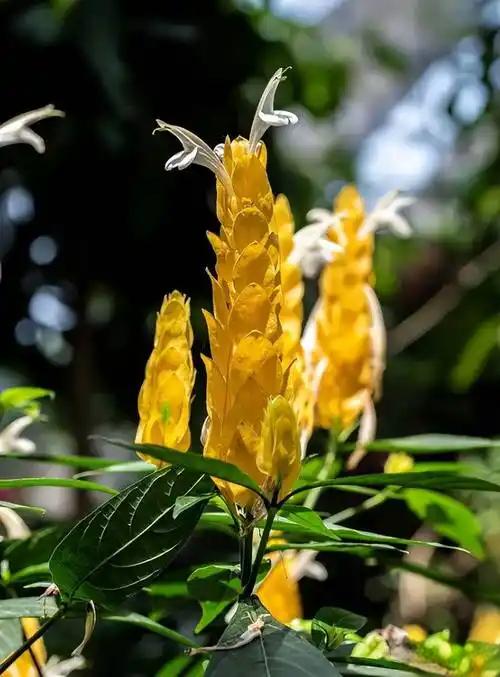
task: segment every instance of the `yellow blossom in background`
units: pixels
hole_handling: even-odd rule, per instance
[[[494,644],[500,644],[500,610],[492,606],[480,606],[475,613],[468,639],[472,641],[483,642]]]
[[[360,429],[357,449],[350,459],[349,466],[354,468],[364,452],[364,446],[374,437],[376,421],[374,402],[380,394],[382,377],[385,364],[385,332],[382,315],[374,290],[373,256],[374,248],[374,232],[380,225],[387,225],[401,235],[408,236],[409,226],[397,210],[410,204],[412,200],[392,193],[380,200],[371,213],[367,214],[361,197],[354,186],[346,186],[335,200],[333,213],[325,210],[312,210],[311,215],[316,222],[304,229],[305,236],[309,231],[313,237],[308,250],[314,254],[313,244],[318,248],[324,265],[320,279],[320,298],[309,322],[304,340],[308,350],[308,362],[311,366],[312,379],[317,380],[316,425],[323,428],[332,429],[338,434],[348,431],[360,420]],[[319,248],[317,242],[328,241]]]
[[[194,162],[210,169],[217,176],[217,216],[221,225],[219,234],[209,233],[208,237],[216,256],[216,276],[212,278],[213,312],[204,312],[208,328],[211,357],[203,357],[207,372],[207,420],[203,431],[204,454],[236,465],[254,479],[269,496],[292,485],[298,475],[300,462],[297,424],[293,408],[294,394],[289,387],[289,367],[284,350],[284,333],[281,322],[283,299],[281,272],[282,261],[279,237],[272,227],[275,204],[266,169],[267,154],[261,138],[267,127],[297,122],[293,113],[274,110],[274,94],[284,75],[280,68],[268,83],[259,102],[248,140],[244,138],[228,139],[214,150],[188,130],[158,121],[159,129],[169,131],[180,140],[184,149],[166,161],[166,169],[183,168]],[[248,489],[219,480],[215,480],[227,499],[241,508],[253,509],[257,496]],[[263,435],[263,424],[272,420],[277,428]]]
[[[401,473],[410,472],[414,466],[414,459],[409,455],[403,452],[394,452],[389,455],[385,463],[384,468],[384,473]]]
[[[411,643],[418,644],[422,642],[427,638],[428,634],[426,630],[421,626],[417,624],[409,624],[404,626],[404,630],[407,634],[408,639]]]
[[[190,310],[189,301],[179,292],[175,291],[165,298],[157,318],[153,350],[146,367],[145,379],[140,391],[138,404],[140,420],[135,442],[162,445],[181,451],[186,451],[190,445],[189,421],[190,417],[191,397],[195,375],[191,352],[193,337],[190,321]],[[142,454],[141,458],[161,467],[163,462]]]
[[[272,569],[258,588],[257,594],[261,602],[273,617],[283,624],[289,624],[295,619],[304,617],[298,581],[293,575],[293,561],[296,556],[293,552],[277,552],[271,554]]]

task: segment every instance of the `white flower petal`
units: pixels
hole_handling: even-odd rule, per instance
[[[200,138],[188,130],[178,126],[168,124],[160,120],[157,120],[158,127],[153,132],[153,134],[159,131],[168,131],[178,139],[183,146],[183,150],[170,158],[165,165],[166,171],[176,168],[181,170],[194,163],[207,168],[214,173],[224,186],[229,193],[232,193],[232,187],[230,179],[221,160],[215,152]]]
[[[276,91],[281,81],[285,79],[284,73],[288,70],[279,68],[273,75],[266,86],[256,109],[249,137],[249,146],[250,152],[256,152],[257,145],[266,131],[271,126],[281,126],[291,124],[295,124],[298,120],[297,116],[291,112],[274,109],[274,99]]]
[[[52,104],[38,109],[27,112],[13,118],[0,125],[0,146],[13,145],[11,144],[24,143],[30,145],[39,153],[43,153],[45,149],[45,144],[42,138],[29,127],[31,125],[43,119],[50,117],[64,117],[64,112],[57,110]]]

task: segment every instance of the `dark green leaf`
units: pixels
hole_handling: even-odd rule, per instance
[[[392,451],[405,451],[413,454],[442,453],[453,453],[486,449],[500,446],[500,440],[496,440],[485,438],[465,436],[459,436],[444,434],[424,434],[405,437],[377,440],[368,445],[369,451],[379,451],[383,452]]]
[[[500,485],[478,478],[450,472],[411,472],[407,473],[388,473],[342,477],[313,483],[299,488],[291,492],[290,496],[318,487],[332,488],[346,486],[375,486],[379,487],[393,486],[417,488],[434,488],[444,490],[454,490],[461,489],[500,492]]]
[[[235,675],[252,675],[252,677],[304,677],[309,674],[318,677],[338,677],[339,673],[334,666],[330,664],[320,651],[294,632],[271,617],[255,596],[250,599],[240,602],[236,612],[217,645],[222,649],[213,653],[206,671],[206,677],[235,677]],[[230,648],[241,642],[249,631],[249,626],[259,620],[264,621],[264,628],[251,641],[237,648]]]
[[[148,632],[152,632],[187,647],[195,647],[198,645],[193,640],[173,630],[162,625],[143,615],[133,612],[125,612],[121,613],[107,614],[103,617],[110,621],[129,624],[142,628]]]
[[[24,640],[21,623],[17,618],[0,620],[0,661],[2,660],[18,648],[20,647]]]
[[[224,462],[217,459],[206,457],[200,454],[189,452],[181,452],[165,447],[148,444],[133,444],[114,439],[102,438],[109,443],[144,454],[163,461],[192,470],[234,483],[252,490],[257,494],[265,498],[260,488],[253,479],[233,464]]]
[[[24,478],[0,479],[0,489],[24,488],[31,487],[49,486],[70,488],[91,491],[96,491],[114,495],[118,493],[116,490],[104,485],[88,481],[64,478],[48,478]]]
[[[481,527],[477,518],[464,504],[453,498],[436,492],[422,489],[411,489],[404,492],[405,497],[408,507],[421,519],[431,525],[436,532],[455,541],[481,560],[485,555],[481,532]]]
[[[351,612],[343,609],[331,607],[323,607],[316,614],[312,622],[311,633],[311,637],[315,645],[323,651],[328,651],[338,646],[344,641],[346,631],[352,631],[356,632],[366,624],[367,619]]]
[[[50,561],[50,566],[54,580],[66,598],[89,599],[103,603],[115,603],[145,586],[164,571],[193,531],[204,507],[201,502],[186,510],[174,520],[173,511],[177,498],[185,494],[206,493],[208,481],[205,476],[186,471],[181,468],[168,467],[150,474],[125,489],[79,522],[60,543],[55,550]]]
[[[43,618],[41,619],[49,618],[58,611],[58,607],[54,598],[50,597],[38,598],[40,597],[26,597],[24,598],[16,598],[0,600],[0,619],[6,619],[28,617]]]

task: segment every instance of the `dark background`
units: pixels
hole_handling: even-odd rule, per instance
[[[179,148],[169,135],[151,135],[157,117],[195,131],[213,147],[227,135],[248,134],[256,102],[268,77],[280,66],[294,66],[277,95],[277,106],[297,111],[302,121],[292,130],[271,131],[267,136],[270,178],[274,191],[288,194],[299,227],[312,206],[327,206],[344,182],[356,180],[370,207],[387,189],[400,188],[417,196],[419,202],[408,212],[416,234],[407,242],[382,233],[378,238],[376,262],[377,284],[389,331],[390,354],[379,416],[379,436],[434,432],[498,435],[500,250],[498,222],[500,211],[499,162],[500,2],[465,0],[450,2],[371,0],[170,2],[101,0],[0,1],[1,120],[50,102],[66,112],[66,118],[44,121],[36,127],[47,141],[47,153],[41,157],[26,145],[3,148],[0,157],[0,254],[3,270],[0,292],[0,388],[22,383],[55,389],[57,400],[46,408],[49,422],[32,427],[41,452],[115,453],[87,441],[89,433],[109,433],[132,439],[137,419],[136,400],[151,345],[155,314],[165,293],[177,288],[191,296],[198,377],[193,416],[194,441],[204,416],[204,376],[198,354],[209,349],[200,310],[210,305],[206,267],[214,264],[204,231],[216,228],[213,176],[199,166],[166,175],[162,165]],[[369,615],[373,626],[385,620],[393,583],[359,561],[337,557],[327,560],[331,573],[328,584],[304,583],[306,614],[327,602]],[[102,624],[91,648],[92,674],[155,674],[172,650],[161,639]],[[418,521],[388,505],[362,521],[363,527],[411,536]],[[35,497],[48,503],[53,519],[71,518],[90,507],[90,498],[63,493]],[[200,535],[182,555],[179,567],[205,557],[207,547],[213,547],[213,561],[228,554],[226,539]],[[191,628],[194,608],[171,615],[166,604],[160,614]],[[383,457],[367,458],[362,470],[381,469]],[[54,637],[56,651],[69,653],[68,638]],[[497,538],[491,519],[485,525],[491,543]],[[471,610],[466,608],[457,628],[462,633]],[[315,284],[307,288],[306,307],[314,300]]]

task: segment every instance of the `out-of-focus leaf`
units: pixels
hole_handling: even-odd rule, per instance
[[[205,494],[210,481],[203,475],[187,471],[181,468],[169,467],[148,475],[125,489],[79,522],[57,546],[50,560],[50,566],[54,580],[66,599],[90,599],[105,604],[116,603],[147,585],[164,571],[194,530],[205,504],[199,502],[174,519],[173,512],[176,500],[181,495]]]
[[[46,389],[33,387],[15,387],[8,388],[0,392],[0,414],[10,409],[19,409],[31,415],[37,415],[39,412],[39,405],[37,400],[45,398],[54,399],[54,392]]]
[[[464,504],[449,496],[433,491],[418,489],[411,489],[404,492],[407,505],[418,517],[431,525],[436,532],[458,543],[473,554],[476,558],[482,559],[485,554],[481,532],[481,527],[477,518]]]
[[[16,598],[0,600],[0,619],[5,619],[29,617],[40,618],[49,618],[59,610],[56,601],[51,597],[25,597],[23,598]]]
[[[8,502],[9,501],[0,500],[0,507],[3,507],[20,512],[24,511],[37,513],[42,515],[46,512],[44,508]]]
[[[499,344],[499,328],[500,322],[498,316],[487,320],[478,326],[475,331],[466,343],[451,374],[450,378],[453,389],[458,392],[466,392],[477,379],[485,366],[490,354]]]
[[[10,452],[2,454],[2,458],[8,458],[30,462],[34,461],[51,464],[92,470],[96,469],[103,470],[116,464],[116,461],[97,457],[74,455],[30,453],[30,454],[15,452]]]
[[[367,622],[367,618],[343,609],[331,607],[323,607],[316,613],[311,625],[311,637],[315,645],[323,651],[327,651],[339,645],[344,639],[346,630],[356,632],[362,628]]]
[[[428,434],[415,435],[404,437],[376,440],[367,446],[368,450],[377,452],[398,451],[405,451],[413,454],[446,453],[453,453],[487,449],[500,446],[500,440],[496,440],[485,438],[434,433]],[[344,449],[348,451],[352,449],[352,445],[345,445]]]
[[[143,473],[154,472],[155,468],[151,463],[140,461],[128,461],[130,462],[115,463],[111,462],[111,464],[95,469],[82,471],[74,475],[75,478],[82,478],[100,475],[101,474],[126,473]]]
[[[237,610],[219,641],[218,646],[225,648],[212,653],[206,672],[206,677],[233,677],[237,675],[251,675],[255,677],[303,677],[308,674],[317,677],[338,677],[339,673],[318,650],[297,634],[271,617],[255,596],[239,603]],[[251,641],[236,648],[230,649],[248,635],[249,627],[257,621],[262,621],[264,625]]]
[[[49,527],[33,532],[29,537],[21,540],[8,541],[2,558],[8,561],[10,574],[14,574],[27,567],[47,563],[56,545],[63,535],[64,531],[61,527]]]
[[[129,624],[143,629],[148,632],[152,632],[187,647],[195,647],[198,645],[193,640],[171,629],[166,627],[147,617],[137,613],[126,611],[122,613],[104,614],[104,618],[109,621]]]
[[[104,485],[88,481],[65,478],[50,478],[44,477],[42,478],[24,478],[0,479],[0,489],[24,488],[45,486],[60,487],[100,492],[114,495],[118,493],[116,490]]]
[[[444,490],[468,489],[468,490],[500,492],[500,484],[493,483],[482,479],[452,472],[410,472],[408,473],[390,473],[350,476],[316,482],[304,487],[300,487],[291,492],[290,496],[318,487],[325,487],[334,488],[338,486],[371,486],[375,487],[386,486],[421,488],[434,488]]]
[[[0,661],[2,660],[18,648],[20,647],[24,640],[21,624],[18,618],[0,620]]]

